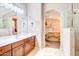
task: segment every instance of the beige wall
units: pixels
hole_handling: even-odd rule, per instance
[[[60,23],[59,19],[55,19],[47,18],[45,19],[47,23],[46,28],[46,29],[51,28],[52,30],[52,32],[60,32]]]

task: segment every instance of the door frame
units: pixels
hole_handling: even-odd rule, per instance
[[[42,21],[41,19],[42,23],[42,27],[41,31],[42,29],[41,36],[42,37],[41,42],[42,43],[41,46],[43,48],[45,48],[45,19],[44,15],[45,7],[44,9],[45,3],[41,3],[41,17]],[[60,13],[60,49],[62,49],[62,17],[63,13]]]

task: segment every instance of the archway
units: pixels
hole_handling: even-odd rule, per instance
[[[60,13],[56,10],[53,9],[46,11],[44,16],[45,24],[44,22],[45,26],[45,47],[55,48],[59,48],[60,46]]]

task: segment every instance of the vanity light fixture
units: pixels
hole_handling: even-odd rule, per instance
[[[13,12],[14,8],[13,4],[11,4],[10,2],[9,6],[11,11],[12,10]]]
[[[2,6],[8,9],[10,9],[10,7],[8,3],[1,3],[4,5]]]
[[[14,6],[14,11],[17,12],[18,12],[18,7]]]
[[[16,6],[11,3],[0,3],[0,6],[2,6],[13,11],[17,13],[22,14],[24,13],[24,10]]]
[[[18,8],[18,13],[21,13],[22,12],[21,8]]]

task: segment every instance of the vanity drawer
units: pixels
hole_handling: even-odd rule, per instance
[[[12,44],[12,49],[24,44],[24,40],[23,40],[16,42]]]
[[[6,52],[11,50],[11,44],[1,47],[0,48],[0,54],[2,54]]]

